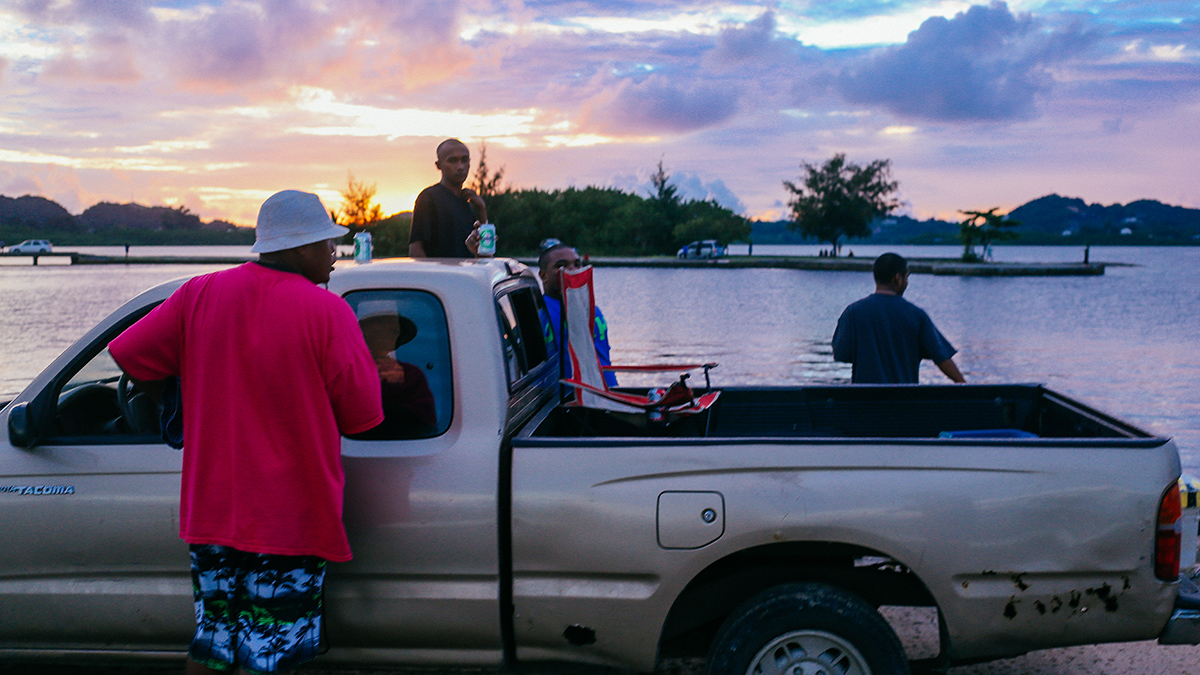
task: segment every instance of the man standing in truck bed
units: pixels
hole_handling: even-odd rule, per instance
[[[919,364],[922,359],[931,359],[945,375],[955,382],[962,383],[964,379],[952,357],[957,352],[936,327],[925,311],[901,298],[908,285],[909,272],[906,259],[894,253],[884,253],[874,261],[873,273],[876,284],[876,292],[849,305],[839,319],[832,341],[834,360],[853,364],[852,383],[900,384],[918,382]]]
[[[313,658],[320,649],[322,593],[326,561],[348,561],[351,553],[342,519],[344,476],[340,453],[341,435],[366,431],[383,421],[379,376],[352,310],[343,299],[317,286],[330,280],[336,240],[348,230],[333,224],[317,195],[288,189],[267,199],[260,208],[253,251],[261,254],[258,261],[190,279],[161,304],[110,343],[109,352],[124,371],[145,388],[173,375],[181,378],[184,446],[180,506],[180,535],[190,546],[197,628],[189,652],[187,672],[278,672]]]
[[[409,253],[410,257],[476,258],[479,242],[478,224],[487,222],[486,207],[482,198],[473,189],[462,187],[470,173],[470,154],[466,145],[456,139],[447,139],[437,146],[435,165],[441,173],[441,180],[421,192],[415,201],[409,239]]]

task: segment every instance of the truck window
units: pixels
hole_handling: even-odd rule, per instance
[[[522,287],[497,296],[497,304],[501,334],[506,356],[508,378],[511,387],[516,384],[547,361],[548,354],[542,317],[541,295],[532,287]]]
[[[126,377],[106,349],[108,342],[159,303],[155,303],[131,314],[86,349],[83,360],[74,372],[62,372],[57,391],[53,422],[43,442],[48,445],[71,444],[144,444],[161,443],[160,422],[160,406],[150,397],[134,387],[132,381]]]
[[[502,341],[504,349],[508,381],[510,385],[516,383],[528,372],[522,335],[516,317],[516,313],[512,303],[511,294],[497,297],[497,304],[499,315]]]
[[[435,296],[425,291],[405,290],[351,292],[345,299],[354,310],[379,372],[385,418],[383,424],[352,438],[370,440],[428,438],[446,432],[452,418],[452,376],[448,327],[443,306]]]

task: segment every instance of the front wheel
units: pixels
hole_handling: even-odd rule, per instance
[[[713,643],[707,662],[706,675],[908,675],[909,668],[902,645],[892,629],[876,610],[857,596],[824,584],[796,583],[774,587],[752,598],[736,610],[722,627]]]

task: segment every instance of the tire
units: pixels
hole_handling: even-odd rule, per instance
[[[736,610],[719,630],[708,657],[706,675],[907,675],[910,671],[903,647],[891,627],[873,607],[854,594],[820,583],[795,583],[774,587],[752,598]]]

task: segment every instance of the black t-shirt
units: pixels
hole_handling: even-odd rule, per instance
[[[419,241],[423,243],[425,254],[429,257],[458,258],[475,258],[474,254],[466,247],[465,240],[473,231],[476,217],[468,201],[452,192],[440,182],[425,189],[418,195],[414,207],[409,242]]]

